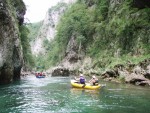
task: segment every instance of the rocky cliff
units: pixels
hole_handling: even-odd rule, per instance
[[[56,26],[61,16],[64,12],[66,8],[66,4],[64,3],[63,2],[61,6],[56,8],[54,7],[53,7],[50,9],[49,10],[46,14],[46,15],[44,19],[41,27],[37,37],[36,38],[35,42],[34,42],[30,45],[32,45],[32,53],[35,54],[39,54],[41,51],[41,53],[45,53],[45,48],[43,46],[43,41],[46,39],[50,41],[54,38],[56,31]]]
[[[68,6],[69,5],[75,2],[77,0],[62,0],[64,1],[57,4],[57,5],[50,8],[46,14],[46,15],[44,19],[41,28],[40,26],[40,30],[37,37],[36,36],[36,40],[31,43],[32,53],[36,55],[40,53],[43,53],[41,54],[45,53],[45,49],[43,43],[44,40],[46,40],[50,42],[52,41],[50,40],[53,40],[55,36],[57,31],[56,32],[56,27],[60,19],[60,18],[64,13]]]
[[[26,10],[25,7],[24,3],[20,0],[15,1],[13,0],[0,0],[0,38],[0,84],[7,83],[11,82],[12,80],[20,77],[20,73],[22,65],[23,62],[21,61],[23,60],[22,55],[22,50],[20,42],[19,29],[18,27],[23,23],[25,11]]]
[[[125,65],[128,61],[136,65],[147,73],[144,73],[148,76],[149,71],[147,71],[149,66],[149,61],[146,67],[148,68],[143,69],[137,64],[140,62],[145,61],[149,58],[150,48],[150,21],[149,17],[150,11],[150,4],[149,0],[142,0],[144,1],[136,0],[78,0],[78,2],[73,5],[65,14],[62,19],[58,26],[58,32],[56,38],[56,47],[59,48],[58,53],[56,51],[56,56],[62,57],[56,60],[62,60],[60,66],[70,69],[83,71],[85,74],[90,75],[93,73],[93,70],[97,70],[96,74],[100,75],[103,71],[113,67],[117,64]],[[140,73],[140,77],[143,76],[142,80],[138,78],[136,72],[136,77],[131,76],[134,69],[131,69],[129,73],[124,76],[123,77],[126,81],[131,83],[133,80],[135,85],[138,80],[139,84],[145,84],[143,83],[149,84],[149,80],[145,79],[145,75]],[[120,74],[118,74],[119,76],[121,79],[122,75]],[[125,78],[129,75],[130,77]]]

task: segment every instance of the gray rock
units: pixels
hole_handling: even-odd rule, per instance
[[[16,19],[17,17],[16,13],[13,13],[18,10],[16,9],[15,9],[13,5],[8,3],[8,1],[0,0],[0,84],[8,83],[10,82],[14,79],[16,79],[20,78],[20,73],[23,61],[22,51],[18,28],[19,20]],[[16,2],[15,0],[14,2]]]
[[[52,76],[54,77],[59,76],[63,76],[63,77],[71,75],[70,74],[70,73],[68,69],[61,67],[63,68],[57,67],[59,68],[55,68],[52,72]]]

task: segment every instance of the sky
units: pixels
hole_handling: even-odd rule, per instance
[[[27,10],[25,16],[25,21],[29,20],[29,22],[34,23],[34,22],[38,22],[44,19],[44,18],[46,14],[46,13],[50,7],[55,5],[60,1],[62,0],[23,0],[26,6]]]

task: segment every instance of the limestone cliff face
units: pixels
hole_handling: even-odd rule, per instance
[[[44,17],[43,23],[40,29],[40,31],[35,41],[36,42],[34,42],[30,45],[32,45],[31,49],[32,47],[32,53],[35,54],[44,53],[45,51],[45,49],[43,47],[43,42],[46,38],[47,39],[50,41],[55,37],[56,29],[57,24],[61,16],[64,12],[66,8],[66,4],[64,2],[63,5],[56,9],[53,7],[50,9],[49,10],[46,14],[45,19]]]
[[[32,53],[36,55],[40,53],[45,53],[45,50],[43,46],[43,41],[46,39],[50,41],[53,39],[54,39],[55,36],[57,31],[56,32],[56,27],[60,19],[60,18],[64,13],[67,8],[68,4],[71,4],[75,2],[77,0],[63,0],[63,2],[59,3],[55,6],[54,6],[51,8],[49,10],[46,14],[45,19],[44,17],[43,23],[41,27],[38,35],[34,43],[33,41],[31,45]]]
[[[22,55],[22,51],[20,43],[18,25],[23,23],[23,16],[25,13],[25,6],[21,0],[16,1],[10,0],[0,0],[0,84],[8,83],[14,79],[15,78],[19,78],[20,76],[20,72],[22,65],[22,59],[23,61]],[[19,9],[18,5],[22,5],[24,7],[21,7],[22,10]]]

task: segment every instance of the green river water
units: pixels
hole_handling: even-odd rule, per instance
[[[150,113],[150,88],[121,84],[112,83],[106,82],[102,82],[100,83],[105,84],[107,85],[99,90],[84,90],[80,89],[72,88],[70,84],[70,78],[68,77],[48,77],[39,79],[34,77],[35,76],[29,76],[24,78],[23,78],[19,81],[17,81],[8,85],[6,85],[0,86],[0,113]]]

